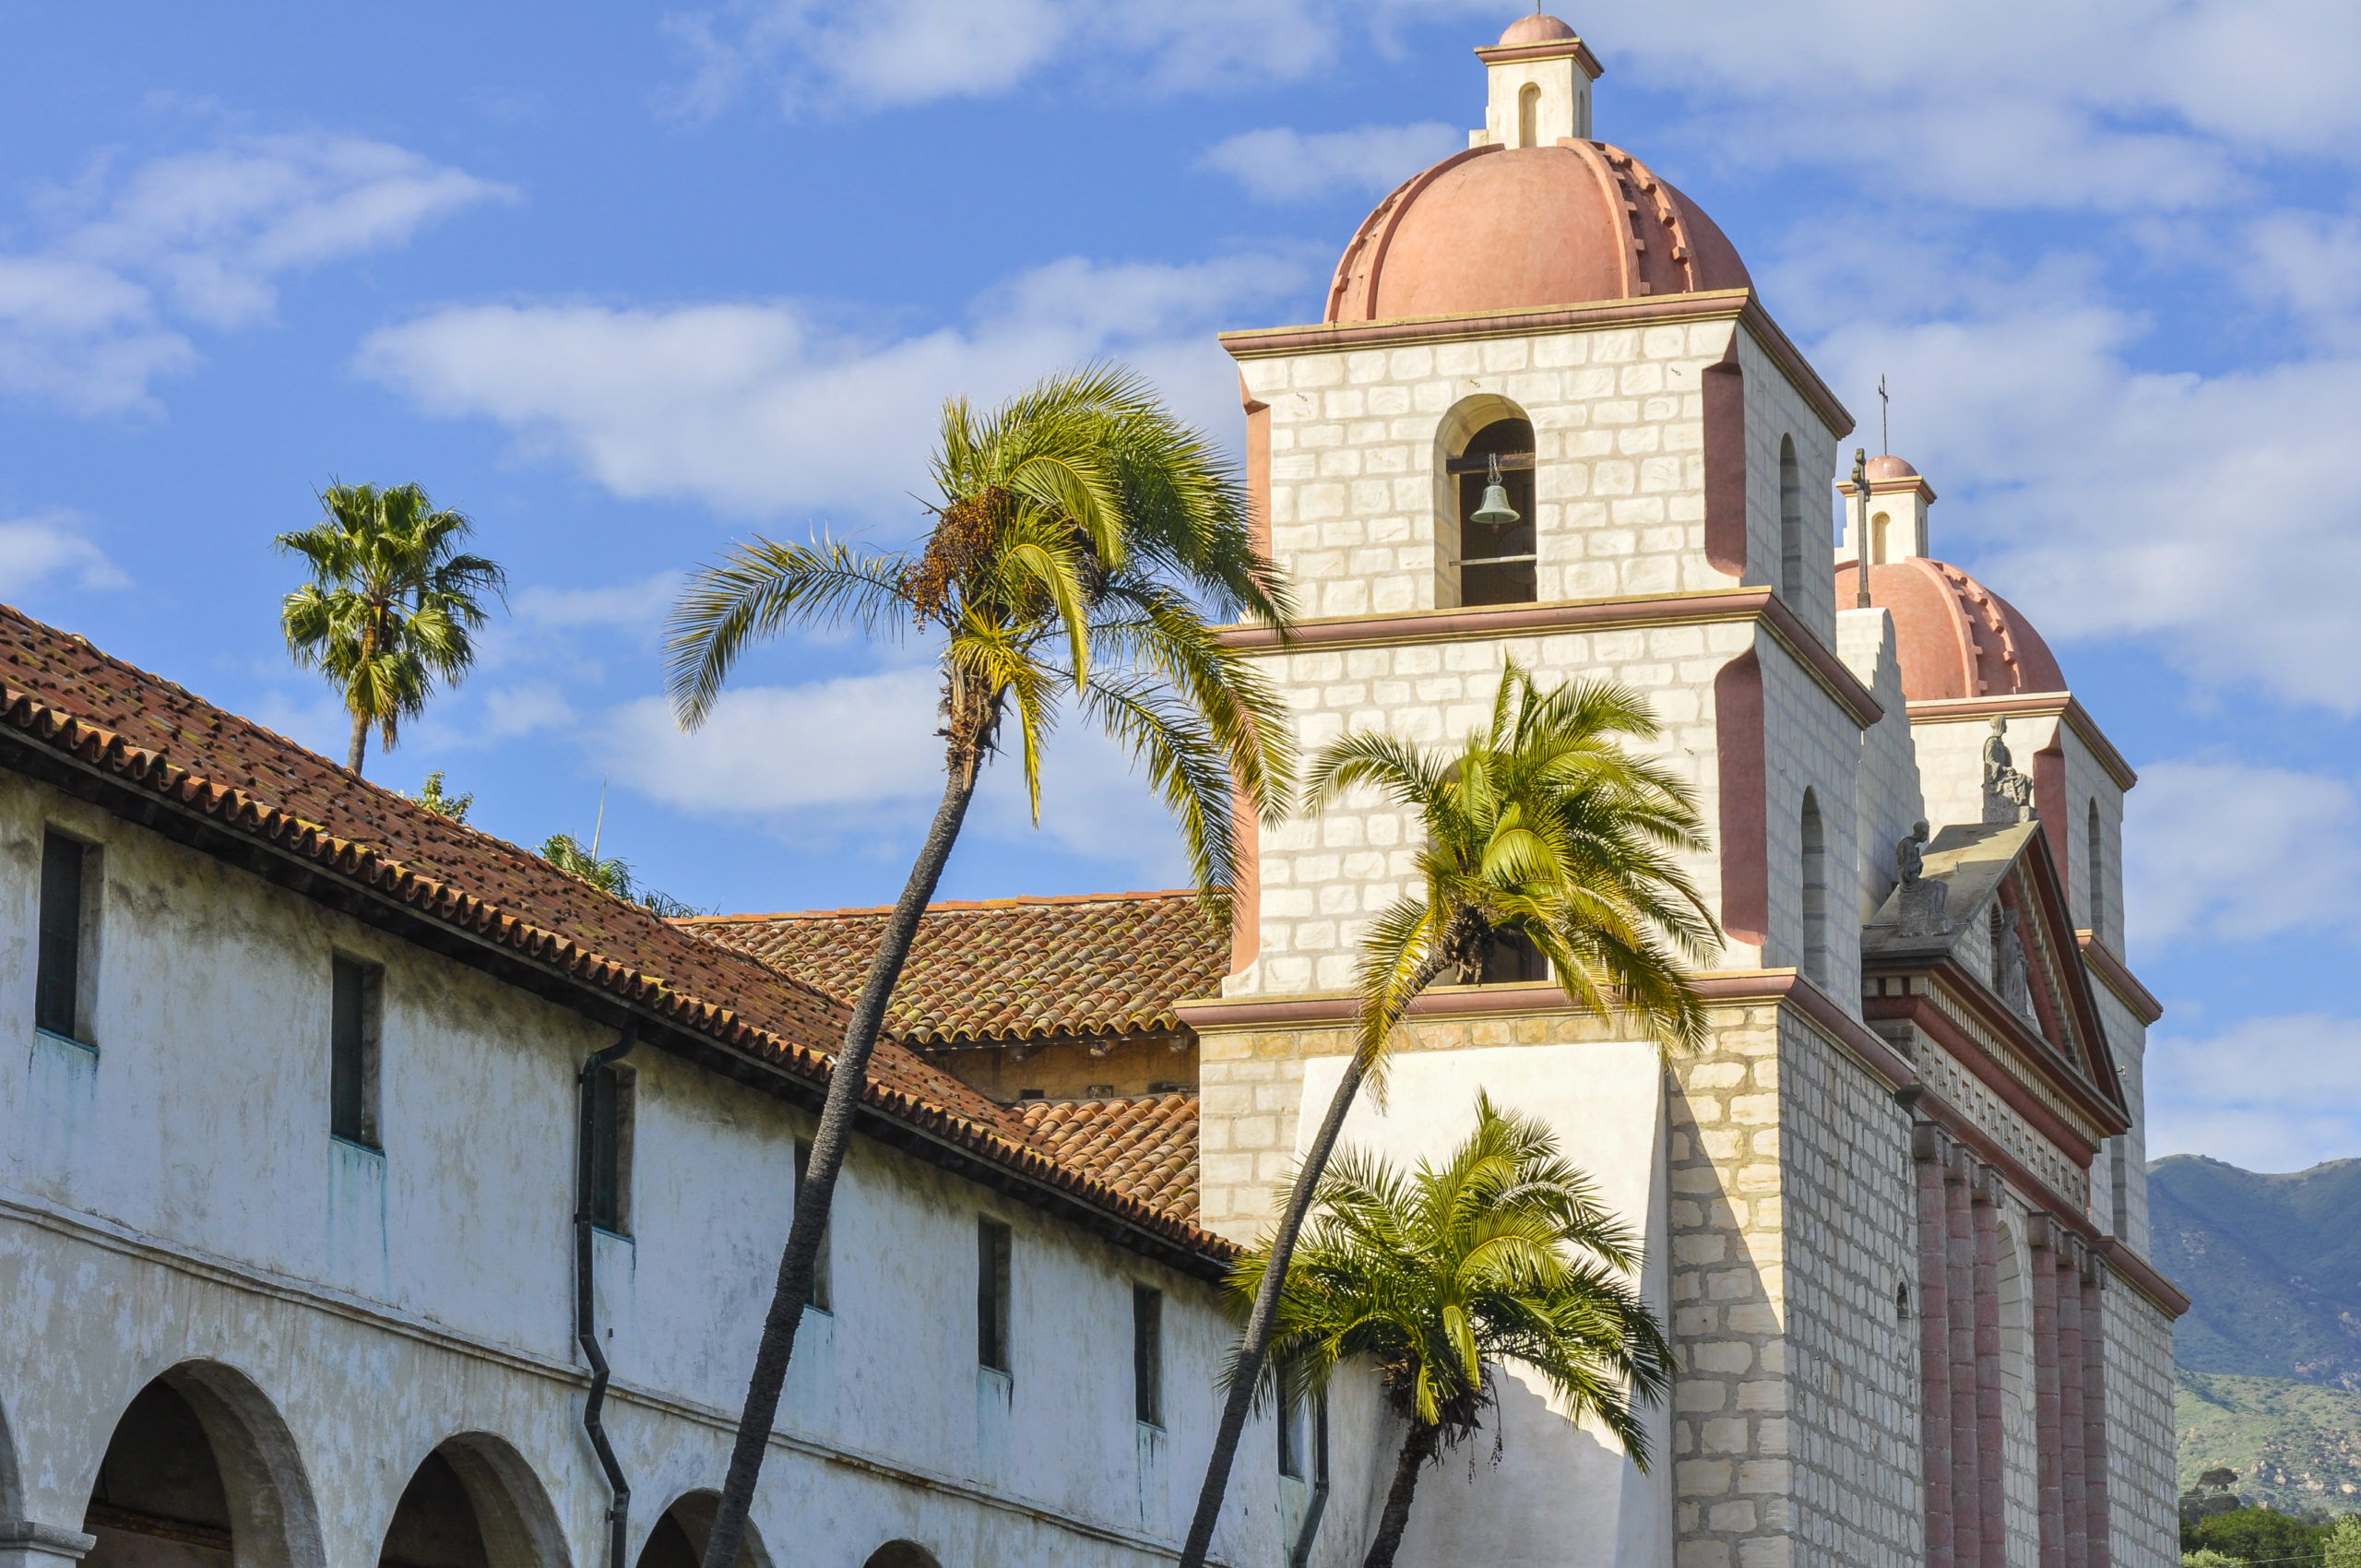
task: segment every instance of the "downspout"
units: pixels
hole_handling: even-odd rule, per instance
[[[1315,1441],[1312,1490],[1289,1559],[1289,1568],[1307,1568],[1330,1491],[1328,1404],[1324,1390],[1316,1397],[1314,1412]]]
[[[598,1343],[594,1283],[594,1225],[591,1213],[594,1082],[597,1073],[630,1053],[636,1042],[638,1019],[628,1018],[619,1042],[588,1057],[578,1075],[577,1200],[575,1220],[576,1336],[593,1372],[582,1420],[610,1486],[608,1568],[623,1568],[630,1489],[599,1417],[610,1379],[610,1366]]]

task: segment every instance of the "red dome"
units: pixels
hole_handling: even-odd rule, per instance
[[[1870,567],[1869,580],[1873,604],[1891,612],[1895,623],[1898,655],[1905,697],[1912,702],[2066,691],[2065,679],[2048,646],[2021,612],[1961,569],[1931,559],[1913,558]],[[1836,565],[1836,600],[1840,609],[1854,607],[1857,582],[1856,563]]]
[[[1556,17],[1536,12],[1520,18],[1510,26],[1499,39],[1499,46],[1504,47],[1574,40],[1578,36],[1571,26]]]
[[[1336,268],[1325,317],[1330,324],[1414,316],[1470,315],[1750,286],[1750,278],[1733,245],[1696,205],[1628,153],[1607,144],[1570,139],[1550,147],[1511,149],[1493,145],[1471,148],[1427,170],[1393,193],[1366,220]]]
[[[1868,459],[1865,469],[1866,478],[1872,482],[1897,479],[1920,477],[1917,470],[1903,458],[1889,454]]]

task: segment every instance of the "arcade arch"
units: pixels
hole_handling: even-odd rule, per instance
[[[914,1542],[898,1538],[880,1546],[865,1562],[862,1568],[942,1568],[939,1561],[924,1548]]]
[[[719,1493],[706,1489],[683,1494],[668,1507],[651,1529],[636,1561],[636,1568],[700,1568],[710,1538]],[[751,1519],[742,1531],[735,1568],[772,1568],[771,1561]]]
[[[190,1361],[171,1369],[139,1389],[119,1417],[93,1484],[82,1528],[98,1541],[83,1561],[92,1568],[321,1568],[326,1561],[314,1502],[291,1433],[266,1396],[246,1375],[219,1362]]]
[[[560,1523],[538,1476],[510,1444],[490,1434],[471,1431],[446,1440],[421,1460],[401,1495],[380,1550],[380,1568],[567,1568],[568,1554]]]

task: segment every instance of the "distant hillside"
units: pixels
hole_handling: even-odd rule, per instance
[[[2258,1174],[2202,1157],[2178,1156],[2150,1166],[2152,1259],[2164,1274],[2189,1293],[2194,1304],[2177,1327],[2175,1348],[2180,1368],[2198,1372],[2287,1379],[2361,1393],[2361,1158],[2334,1161],[2295,1174]]]
[[[2361,1505],[2361,1396],[2293,1381],[2183,1372],[2179,1374],[2176,1403],[2180,1487],[2186,1492],[2204,1470],[2225,1466],[2238,1471],[2236,1493],[2287,1513],[2349,1512]]]

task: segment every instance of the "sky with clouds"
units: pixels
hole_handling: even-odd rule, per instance
[[[1234,373],[1213,332],[1315,318],[1335,257],[1371,202],[1481,120],[1483,43],[1518,9],[1454,0],[888,0],[636,7],[227,6],[144,12],[0,4],[0,597],[337,755],[344,729],[327,690],[288,665],[275,612],[293,576],[267,540],[309,521],[328,481],[415,480],[472,516],[514,587],[477,671],[370,770],[400,788],[440,767],[489,829],[525,843],[594,825],[646,881],[704,908],[821,908],[889,900],[935,793],[926,650],[800,639],[753,657],[707,730],[682,737],[661,703],[659,625],[684,572],[734,539],[827,526],[891,543],[911,536],[933,410],[950,393],[992,398],[1055,365],[1120,354],[1226,441],[1239,439]],[[1701,201],[1741,248],[1771,309],[1858,415],[1892,387],[1892,445],[1934,481],[1936,546],[2026,609],[2058,649],[2078,692],[2140,770],[2127,848],[2132,965],[2171,1008],[2152,1047],[2153,1146],[2279,1170],[2361,1153],[2361,1007],[2343,980],[2361,959],[2361,488],[2349,456],[2361,421],[2361,9],[2341,0],[2070,0],[1969,7],[1927,0],[1608,0],[1568,15],[1608,65],[1596,123]],[[1076,729],[1058,735],[1038,831],[1008,779],[993,778],[943,890],[952,897],[1164,885],[1182,875],[1172,837],[1118,755]]]

